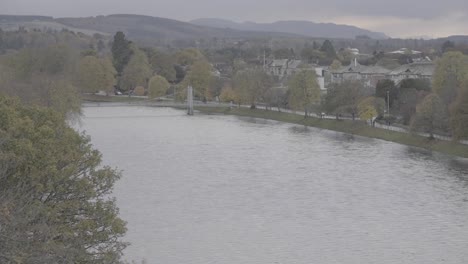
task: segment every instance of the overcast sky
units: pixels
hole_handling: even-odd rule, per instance
[[[44,15],[58,17],[77,17],[103,15],[119,13],[149,15],[176,19],[184,21],[199,18],[222,18],[237,21],[273,22],[279,20],[306,20],[316,22],[330,22],[353,25],[376,31],[383,32],[392,37],[404,37],[423,36],[438,37],[461,34],[468,35],[468,0],[447,0],[443,1],[425,0],[395,0],[391,1],[371,0],[255,0],[162,0],[0,0],[0,14],[25,14]]]

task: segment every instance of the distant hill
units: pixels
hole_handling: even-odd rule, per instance
[[[309,37],[326,38],[337,38],[346,39],[353,38],[364,35],[374,39],[384,39],[389,38],[384,33],[374,32],[353,26],[345,25],[339,25],[331,23],[317,23],[306,21],[280,21],[272,23],[259,23],[251,22],[237,23],[229,20],[212,18],[203,18],[190,21],[193,24],[203,26],[207,26],[215,28],[228,28],[240,30],[261,31],[291,33]]]
[[[245,31],[233,29],[225,29],[201,26],[175,20],[165,18],[137,15],[117,14],[113,15],[92,17],[80,18],[59,18],[54,20],[60,23],[72,27],[111,33],[112,34],[118,31],[123,31],[131,39],[149,42],[155,39],[171,41],[174,40],[196,40],[204,38],[239,38],[272,37],[297,37],[297,34],[276,32],[261,32]]]
[[[446,40],[454,42],[458,44],[468,44],[468,36],[464,35],[453,35],[455,36],[451,36],[444,38],[439,39],[442,40],[446,41]]]
[[[5,15],[0,15],[0,23],[11,22],[16,22],[20,21],[21,22],[40,21],[53,21],[54,19],[53,17],[43,16],[29,16]]]
[[[46,30],[48,29],[60,31],[60,30],[65,29],[72,31],[79,32],[84,33],[82,34],[92,35],[96,33],[104,35],[110,35],[107,33],[93,30],[89,30],[84,28],[77,28],[65,25],[58,22],[52,17],[42,16],[26,16],[4,15],[0,15],[0,29],[9,31],[16,30],[21,27],[28,29],[35,29]]]

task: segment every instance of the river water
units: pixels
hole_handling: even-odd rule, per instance
[[[104,163],[123,170],[124,177],[116,184],[115,193],[122,217],[128,222],[128,233],[124,239],[132,243],[125,251],[125,259],[165,264],[323,264],[404,263],[426,264],[439,263],[468,264],[468,161],[388,142],[329,131],[258,119],[197,114],[189,118],[183,111],[167,108],[131,107],[85,107],[80,130],[86,130],[95,146],[103,153]]]

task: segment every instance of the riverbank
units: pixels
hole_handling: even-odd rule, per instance
[[[118,102],[123,103],[127,102],[129,103],[136,102],[142,102],[149,99],[141,97],[139,97],[131,96],[133,97],[125,96],[107,96],[92,94],[83,94],[81,95],[83,102],[94,102],[99,103]]]
[[[397,143],[426,149],[442,153],[461,157],[468,158],[468,145],[454,142],[438,140],[431,140],[426,137],[412,134],[393,131],[379,128],[375,128],[368,126],[365,122],[359,121],[321,119],[313,117],[305,119],[302,115],[273,111],[269,111],[257,109],[253,110],[246,108],[233,108],[221,107],[217,108],[211,107],[196,107],[196,110],[208,114],[219,114],[243,116],[259,118],[314,127],[367,137],[374,138]]]

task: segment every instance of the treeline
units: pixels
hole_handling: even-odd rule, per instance
[[[325,112],[334,114],[338,116],[345,115],[359,117],[364,120],[370,120],[376,118],[388,124],[393,123],[410,126],[411,130],[428,133],[432,137],[435,133],[445,135],[452,136],[456,139],[468,139],[468,56],[459,52],[449,51],[436,61],[436,68],[432,82],[420,79],[407,79],[402,81],[397,85],[391,80],[380,80],[375,90],[366,88],[361,82],[347,82],[330,87],[322,103],[322,108]]]
[[[91,55],[103,67],[96,69],[99,74],[106,71],[113,73],[113,64],[104,49],[100,51],[93,43],[100,43],[95,37],[83,37],[67,31],[49,33],[36,31],[28,33],[21,31],[8,32],[3,35],[4,54],[0,57],[0,263],[12,264],[23,263],[45,264],[52,263],[121,263],[122,250],[128,245],[121,240],[126,231],[125,223],[118,215],[118,209],[111,194],[115,181],[121,177],[119,172],[101,164],[101,154],[93,148],[88,137],[78,133],[68,125],[69,116],[80,112],[81,104],[80,93],[89,89],[83,84],[91,81],[83,70]],[[95,79],[105,88],[111,86],[115,77],[111,74]],[[18,97],[13,99],[3,94]],[[23,39],[19,43],[13,39]],[[80,48],[74,48],[77,43]]]

